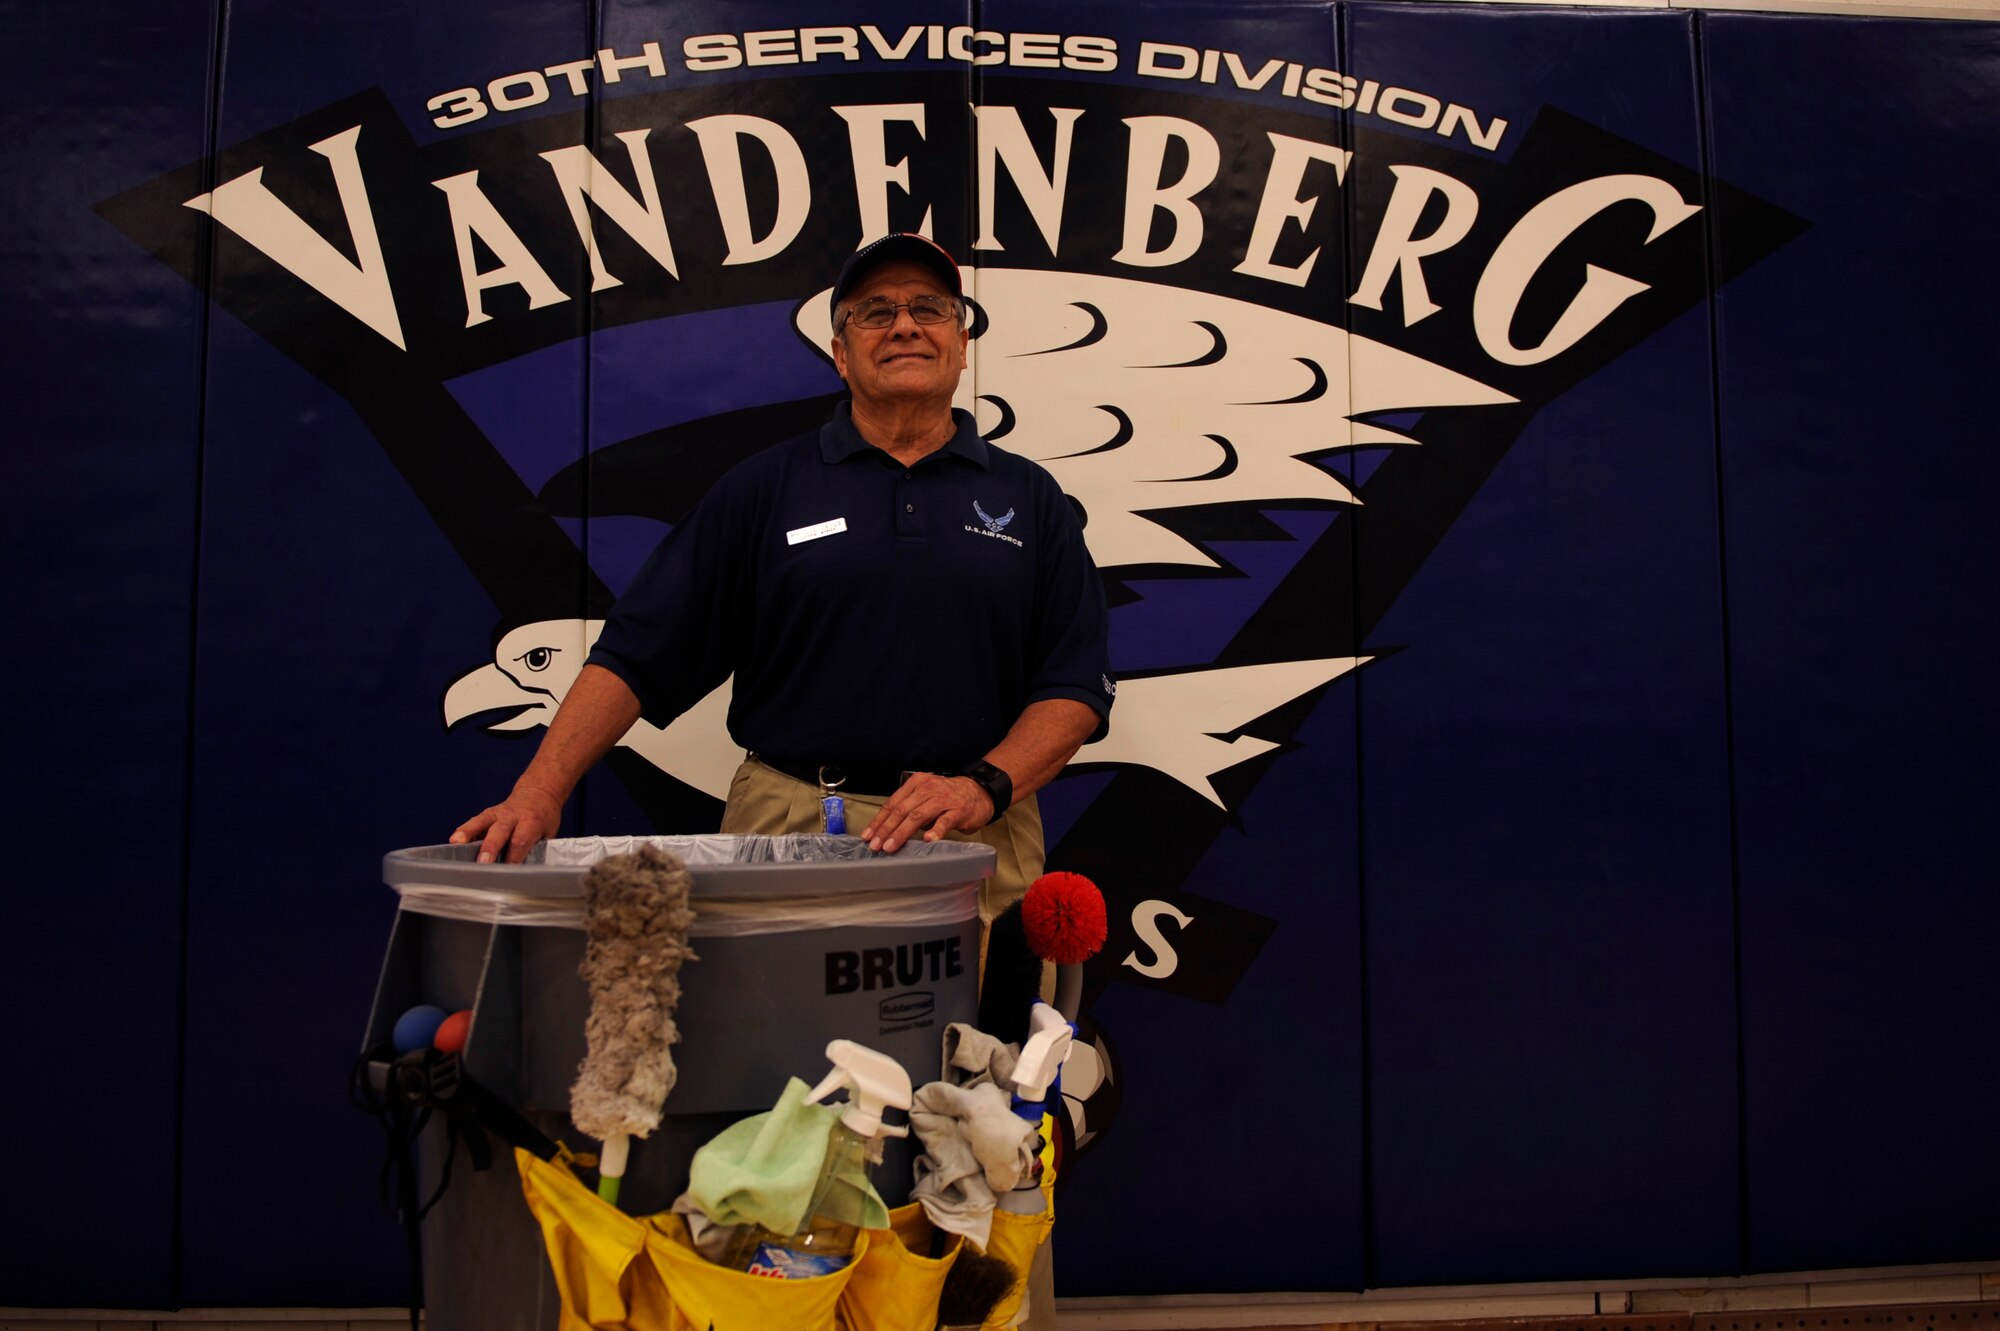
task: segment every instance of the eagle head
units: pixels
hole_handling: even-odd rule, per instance
[[[515,628],[503,636],[495,647],[493,660],[462,675],[448,687],[442,705],[447,729],[471,722],[489,730],[519,731],[547,724],[578,675],[604,621],[596,619],[543,620]]]

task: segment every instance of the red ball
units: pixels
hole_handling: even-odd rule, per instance
[[[461,1010],[448,1016],[439,1026],[433,1042],[438,1050],[449,1053],[462,1052],[468,1039],[474,1013],[469,1010]]]
[[[1106,908],[1101,892],[1091,880],[1079,874],[1058,871],[1045,874],[1030,887],[1021,904],[1022,922],[1030,947],[1036,955],[1059,964],[1078,964],[1090,959],[1104,944],[1107,934]]]

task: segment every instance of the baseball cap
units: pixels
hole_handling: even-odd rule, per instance
[[[829,312],[836,310],[843,299],[869,272],[882,264],[898,260],[909,260],[924,265],[941,279],[952,296],[962,298],[963,290],[958,264],[945,249],[929,238],[916,233],[900,232],[888,234],[861,247],[847,258],[832,289]]]

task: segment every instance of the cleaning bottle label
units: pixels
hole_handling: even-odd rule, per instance
[[[851,1260],[850,1254],[800,1252],[774,1243],[760,1243],[746,1269],[748,1274],[783,1279],[802,1279],[828,1275],[843,1269]]]

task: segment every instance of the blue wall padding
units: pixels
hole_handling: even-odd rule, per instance
[[[1460,651],[1413,650],[1361,679],[1361,753],[1369,989],[1372,1284],[1565,1279],[1640,1269],[1727,1270],[1735,1264],[1735,1111],[1724,661],[1718,598],[1710,339],[1702,307],[1537,414],[1374,636],[1381,645],[1455,640]],[[1458,68],[1483,72],[1467,88],[1501,111],[1594,105],[1603,128],[1688,163],[1701,159],[1690,15],[1356,6],[1351,21],[1355,68],[1413,70],[1456,89]],[[1361,516],[1359,565],[1368,577],[1373,532],[1402,520],[1372,504]]]
[[[1325,687],[1293,749],[1255,763],[1269,766],[1254,793],[1175,893],[1160,887],[1156,896],[1183,904],[1199,938],[1206,897],[1285,921],[1224,1005],[1183,1003],[1170,1023],[1145,1021],[1137,991],[1113,985],[1090,1009],[1111,1035],[1125,1076],[1114,1126],[1060,1200],[1065,1222],[1094,1235],[1086,1256],[1064,1259],[1064,1293],[1111,1294],[1130,1284],[1119,1272],[1151,1266],[1153,1287],[1163,1292],[1250,1292],[1312,1286],[1357,1288],[1365,1281],[1364,1130],[1361,915],[1355,766],[1356,685],[1350,675]],[[1165,581],[1134,584],[1142,599],[1114,610],[1114,637],[1142,668],[1199,632],[1220,656],[1268,631],[1250,626],[1278,582],[1307,568],[1344,569],[1353,533],[1297,513],[1276,515],[1285,538],[1218,543],[1239,576],[1213,583],[1190,615]],[[1306,6],[1246,13],[1239,5],[1211,4],[1177,9],[1178,28],[1226,49],[1273,49],[1305,64],[1338,67],[1337,32],[1328,9]],[[1243,1241],[1172,1242],[1174,1261],[1156,1260],[1166,1224],[1134,1223],[1141,1216],[1247,1222]],[[1345,644],[1355,636],[1343,585],[1322,574],[1308,597],[1318,634]],[[1312,231],[1330,273],[1338,274],[1340,213],[1323,200]],[[1345,314],[1330,286],[1306,293],[1313,318],[1341,325]],[[1138,11],[1110,12],[1101,30],[1141,32],[1147,26]],[[1113,947],[1114,961],[1154,962],[1150,947]],[[1037,5],[1011,24],[1053,23],[1055,6]],[[1171,1115],[1131,1114],[1129,1105],[1178,1103]],[[1335,469],[1351,483],[1351,466],[1343,456]],[[1278,1222],[1253,1240],[1261,1216]],[[1331,140],[1334,116],[1327,111],[1321,132]],[[1178,965],[1199,965],[1191,947]]]
[[[1977,1195],[2000,1166],[1992,1119],[2000,1068],[1974,1054],[1992,1032],[1993,853],[1990,837],[2000,624],[1991,581],[2000,553],[1988,502],[2000,484],[1987,376],[1966,374],[1967,354],[1990,365],[2000,284],[1980,227],[1995,205],[1991,162],[2000,156],[2000,49],[1957,26],[1883,20],[1824,24],[1734,14],[1706,28],[1717,172],[1814,221],[1808,237],[1718,300],[1719,385],[1739,802],[1747,1263],[1758,1270],[1976,1260],[2000,1244],[2000,1219]],[[1816,87],[1865,89],[1839,135],[1822,132],[1826,111]]]
[[[86,1302],[93,1306],[163,1306],[173,1299],[188,711],[205,300],[91,211],[96,201],[207,152],[211,5],[181,1],[136,10],[116,27],[82,23],[51,8],[14,9],[4,21],[9,49],[37,53],[20,67],[5,111],[9,189],[0,285],[8,294],[9,490],[0,586],[12,627],[4,715],[11,822],[4,991],[15,1037],[4,1107],[5,1138],[38,1182],[33,1218],[11,1226],[0,1303]],[[101,1261],[112,1207],[124,1231],[116,1263]]]
[[[1978,1181],[1995,1176],[1992,940],[2000,926],[1988,838],[2000,655],[1993,429],[1978,404],[1992,365],[2000,73],[1996,25],[1798,16],[1324,3],[1000,4],[521,4],[168,0],[89,22],[15,6],[0,34],[31,52],[4,112],[15,487],[0,575],[19,631],[4,720],[21,775],[9,921],[15,1188],[42,1208],[0,1266],[0,1306],[391,1306],[405,1297],[401,1236],[374,1196],[381,1135],[345,1098],[392,912],[378,857],[431,842],[511,783],[540,734],[443,727],[441,693],[521,623],[597,616],[733,449],[781,438],[820,415],[838,382],[788,330],[793,303],[832,278],[810,242],[770,265],[726,268],[688,117],[736,112],[816,124],[812,237],[852,224],[839,103],[918,100],[931,118],[912,170],[962,256],[973,234],[968,103],[1084,107],[1059,255],[1037,251],[1018,190],[999,201],[1011,248],[981,261],[1116,276],[1126,115],[1200,118],[1232,146],[1215,229],[1177,282],[1204,298],[1249,299],[1479,375],[1513,404],[1391,412],[1417,444],[1324,455],[1364,507],[1287,501],[1186,515],[1217,569],[1129,568],[1112,580],[1114,669],[1144,673],[1361,654],[1372,663],[1243,727],[1276,748],[1217,777],[1226,811],[1142,766],[1078,773],[1047,792],[1052,865],[1098,875],[1115,905],[1085,1009],[1120,1077],[1062,1194],[1062,1293],[1128,1295],[1653,1278],[1990,1260],[2000,1233]],[[446,89],[685,34],[864,23],[1101,34],[1126,53],[1118,72],[822,64],[637,78],[452,131],[422,108]],[[1663,178],[1701,211],[1649,244],[1625,204],[1552,262],[1508,336],[1539,336],[1592,254],[1647,285],[1573,356],[1509,368],[1482,351],[1469,299],[1499,238],[1534,198],[1613,170]],[[324,236],[347,234],[327,168],[304,144],[355,123],[411,349],[265,294],[293,279],[183,202],[250,169]],[[648,283],[634,242],[601,228],[621,288],[587,301],[583,250],[533,154],[585,141],[631,186],[618,129],[651,124],[682,275]],[[1141,41],[1264,54],[1447,96],[1508,127],[1498,149],[1273,92],[1134,73]],[[1379,310],[1349,302],[1381,229],[1395,164],[1448,172],[1482,200],[1468,240],[1424,266],[1440,311],[1411,323],[1394,283]],[[474,168],[570,300],[530,312],[519,289],[491,294],[492,322],[469,331],[438,178]],[[1281,254],[1322,253],[1306,284],[1239,273],[1260,183],[1242,170],[1279,133],[1355,151]],[[568,831],[712,827],[718,805],[625,753],[586,780]],[[1161,902],[1189,914],[1178,971],[1149,980],[1134,918]]]
[[[1145,1022],[1135,989],[1109,988],[1091,1012],[1112,1034],[1124,1080],[1111,1133],[1079,1165],[1079,1184],[1062,1195],[1062,1215],[1089,1239],[1087,1255],[1062,1277],[1065,1293],[1111,1293],[1131,1288],[1128,1272],[1150,1267],[1149,1287],[1165,1292],[1252,1292],[1317,1286],[1355,1288],[1364,1283],[1363,1098],[1361,941],[1354,825],[1354,685],[1342,679],[1329,686],[1301,739],[1308,746],[1275,761],[1273,777],[1243,809],[1243,834],[1225,834],[1185,887],[1287,921],[1224,1006],[1185,1002],[1172,1023]],[[1205,1242],[1185,1243],[1166,1236],[1200,1216],[1275,1217],[1259,1241],[1224,1239],[1204,1226]],[[1257,834],[1281,823],[1310,828],[1310,834],[1284,839]],[[1176,1104],[1171,1114],[1132,1113],[1135,1105]],[[1170,1269],[1154,1256],[1165,1240],[1177,1253]],[[1312,791],[1312,807],[1302,806],[1300,789]]]
[[[463,647],[487,642],[494,608],[354,409],[232,318],[215,319],[210,334],[188,962],[183,1301],[197,1306],[397,1305],[407,1285],[399,1230],[374,1196],[383,1138],[376,1125],[347,1104],[344,1082],[359,1042],[394,901],[372,890],[384,847],[441,841],[463,812],[436,799],[471,773],[481,789],[503,790],[528,751],[511,743],[477,756],[439,722],[440,684],[483,663]],[[499,16],[469,5],[411,28],[391,5],[230,5],[229,49],[262,54],[227,62],[221,85],[223,141],[233,143],[354,91],[356,69],[393,84],[399,70],[432,82],[439,65],[525,63],[523,54],[581,44],[580,26],[559,6]],[[242,249],[222,248],[222,281]],[[271,1224],[271,1207],[284,1208],[282,1233]],[[268,173],[273,190],[298,185]]]

